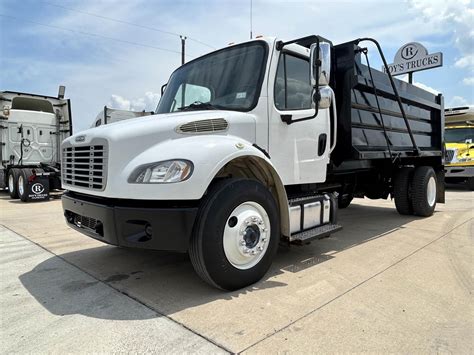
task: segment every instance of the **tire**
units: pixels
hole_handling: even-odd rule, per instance
[[[20,170],[16,168],[13,168],[9,170],[7,177],[7,185],[9,190],[10,198],[14,199],[18,199],[18,194],[17,187]]]
[[[404,215],[413,215],[413,210],[410,196],[411,190],[412,179],[414,168],[401,168],[395,175],[393,189],[395,204],[397,210],[399,214]]]
[[[349,194],[343,195],[344,194],[340,194],[338,198],[338,208],[340,209],[344,209],[348,207],[352,201],[353,200],[353,196]]]
[[[467,184],[470,191],[474,191],[474,177],[471,177],[467,179]]]
[[[437,181],[435,172],[430,166],[422,166],[415,169],[412,182],[412,201],[413,213],[418,216],[428,217],[432,215],[436,206],[437,194]]]
[[[273,196],[265,186],[256,180],[238,179],[231,178],[220,181],[211,186],[200,207],[194,228],[189,251],[191,261],[196,272],[204,281],[213,286],[228,291],[236,290],[250,285],[260,280],[269,269],[278,248],[280,237],[280,229],[278,208]]]
[[[23,168],[25,169],[21,169],[18,178],[17,189],[18,197],[19,197],[21,201],[26,202],[27,200],[27,191],[29,178],[33,175],[33,169]]]

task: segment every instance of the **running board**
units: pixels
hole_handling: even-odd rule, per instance
[[[342,229],[342,226],[335,224],[328,224],[320,226],[305,231],[294,234],[290,236],[289,241],[292,242],[298,241],[303,242],[308,241],[313,239],[317,239],[329,236],[329,235],[338,231]]]

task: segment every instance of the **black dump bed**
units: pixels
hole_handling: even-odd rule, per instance
[[[376,159],[427,156],[442,156],[443,146],[444,112],[442,95],[435,95],[406,82],[396,79],[394,81],[418,150],[417,154],[407,128],[407,124],[402,114],[387,74],[372,68],[373,84],[368,68],[365,64],[365,56],[360,52],[360,48],[353,42],[333,46],[333,72],[331,85],[335,91],[338,117],[338,139],[336,148],[332,156],[333,161],[336,165],[348,160],[366,160]],[[379,111],[374,90],[375,85],[380,107]],[[373,54],[379,55],[375,50]]]

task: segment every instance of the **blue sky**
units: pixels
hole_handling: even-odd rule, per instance
[[[180,40],[178,36],[141,27],[149,27],[177,34],[183,34],[210,45],[210,47],[191,40],[187,41],[188,60],[233,42],[245,41],[249,38],[249,17],[250,0],[239,1],[213,0],[209,1],[131,0],[105,1],[43,0],[0,0],[0,33],[0,90],[23,91],[55,96],[59,85],[66,85],[66,96],[71,98],[75,131],[87,128],[104,105],[123,109],[154,110],[159,99],[160,88],[175,68],[180,65]],[[285,1],[253,0],[253,33],[290,39],[310,34],[319,34],[337,43],[367,36],[379,39],[390,63],[396,51],[404,43],[417,41],[425,45],[430,52],[444,52],[444,67],[413,74],[415,82],[422,87],[443,93],[446,106],[474,104],[474,55],[473,4],[471,0],[443,1],[434,0],[380,1],[370,0],[348,1]],[[372,49],[371,64],[380,69],[380,62]],[[136,24],[140,27],[123,23],[123,21]],[[112,21],[99,16],[120,20]]]

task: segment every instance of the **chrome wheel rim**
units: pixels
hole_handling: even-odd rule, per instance
[[[23,176],[20,175],[18,179],[18,192],[20,196],[23,196],[24,192],[24,183],[23,185],[24,180]]]
[[[14,182],[13,175],[9,175],[8,180],[8,187],[10,192],[14,191]]]
[[[264,256],[268,248],[271,230],[270,229],[270,220],[268,215],[264,208],[259,204],[253,201],[249,201],[241,204],[233,210],[226,222],[223,235],[223,243],[225,255],[227,259],[235,268],[243,270],[249,269],[255,266]]]
[[[435,204],[436,198],[436,181],[434,177],[432,175],[429,180],[427,186],[427,201],[430,207],[431,207]]]

